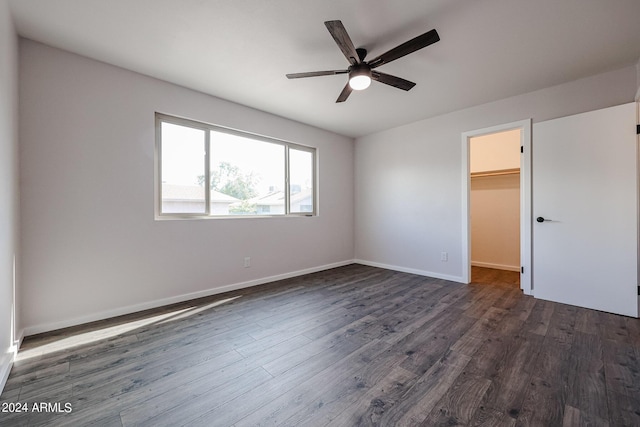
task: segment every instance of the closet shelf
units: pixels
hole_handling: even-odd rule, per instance
[[[513,168],[511,169],[492,170],[488,171],[473,172],[470,174],[471,178],[480,177],[495,176],[506,175],[519,174],[521,169],[517,168]]]

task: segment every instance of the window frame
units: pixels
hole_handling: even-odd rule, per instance
[[[317,216],[318,206],[317,172],[318,152],[317,148],[253,133],[166,114],[155,112],[154,193],[155,219],[235,219],[299,217],[310,217]],[[263,142],[284,146],[284,206],[285,214],[270,214],[240,215],[236,214],[220,215],[211,214],[211,189],[209,184],[211,179],[211,132],[224,133]],[[162,122],[187,127],[204,131],[205,139],[205,153],[204,157],[205,167],[204,184],[205,198],[205,213],[178,213],[162,211]],[[289,150],[291,149],[307,152],[312,154],[312,199],[313,207],[311,212],[291,212],[290,200],[291,196]]]

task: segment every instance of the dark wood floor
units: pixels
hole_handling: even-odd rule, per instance
[[[359,265],[353,265],[276,283],[26,339],[0,399],[0,403],[58,403],[71,405],[72,413],[20,413],[0,413],[0,425],[209,426],[283,425],[288,426],[435,426],[439,425],[640,426],[640,320],[524,297],[517,286],[518,274],[484,269],[473,269],[474,284],[465,285]]]

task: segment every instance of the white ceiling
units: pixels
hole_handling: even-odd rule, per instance
[[[375,0],[10,0],[18,34],[34,40],[288,118],[353,137],[357,137],[402,124],[635,64],[640,58],[640,1],[632,0]],[[342,105],[334,102],[346,82],[346,75],[287,80],[286,73],[347,68],[348,64],[322,22],[341,19],[355,45],[369,50],[368,59],[435,27],[442,41],[377,69],[418,83],[408,93],[376,82],[368,90],[355,93]]]

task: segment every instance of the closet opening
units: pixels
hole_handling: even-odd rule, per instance
[[[462,133],[463,179],[463,196],[462,205],[463,225],[462,232],[463,262],[462,281],[466,283],[501,282],[520,287],[525,294],[532,295],[531,216],[531,123],[530,119]]]
[[[520,128],[473,137],[469,141],[470,187],[471,276],[471,283],[494,283],[499,282],[508,285],[520,286],[519,272],[521,268],[520,255],[520,162],[521,132]]]

